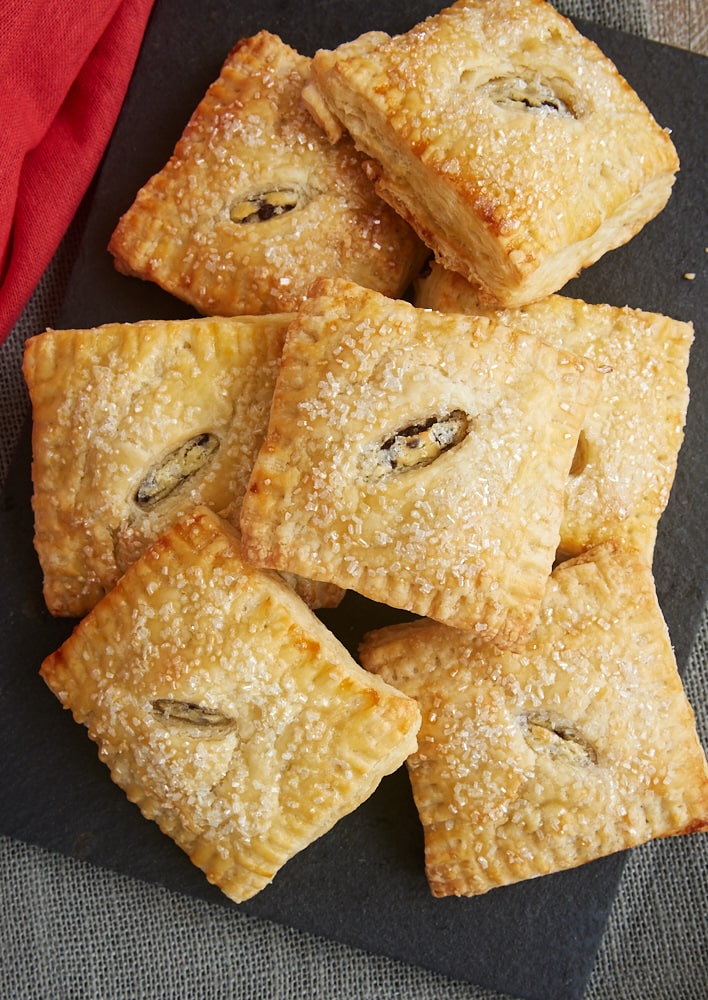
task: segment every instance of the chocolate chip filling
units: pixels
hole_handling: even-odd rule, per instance
[[[541,711],[528,713],[524,716],[525,738],[530,747],[538,753],[546,753],[553,757],[563,759],[569,762],[583,766],[597,763],[597,754],[595,749],[582,733],[571,723],[548,712]]]
[[[305,204],[306,200],[303,192],[290,188],[285,188],[261,192],[231,206],[229,213],[231,221],[238,224],[250,224],[264,222],[287,213]]]
[[[412,424],[396,431],[381,443],[369,447],[363,457],[364,473],[370,477],[378,477],[429,465],[447,451],[460,443],[468,434],[470,421],[466,413],[461,410],[455,410],[441,417],[432,416],[423,421]]]
[[[205,466],[219,447],[218,437],[209,433],[202,433],[181,444],[150,469],[140,484],[134,496],[136,504],[141,508],[151,508],[165,499]]]

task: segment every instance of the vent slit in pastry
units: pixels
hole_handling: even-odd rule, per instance
[[[575,452],[569,472],[569,476],[577,476],[581,474],[587,466],[589,459],[589,446],[587,438],[583,430],[581,430]]]
[[[229,212],[229,216],[234,223],[243,224],[249,224],[263,222],[283,215],[297,208],[302,207],[310,200],[303,191],[288,188],[266,191],[252,196],[232,206]]]
[[[441,417],[433,416],[425,420],[400,429],[393,434],[380,445],[376,445],[368,451],[365,460],[366,470],[369,475],[375,477],[429,465],[444,453],[462,442],[469,432],[470,418],[461,410],[455,410]]]
[[[219,448],[219,440],[214,434],[202,433],[181,444],[150,469],[140,484],[135,494],[135,503],[142,508],[150,508],[164,500],[180,486],[203,468]]]
[[[493,78],[479,88],[479,92],[488,97],[496,106],[510,110],[527,110],[533,113],[556,115],[560,117],[579,118],[569,88],[561,81],[548,81],[536,76],[530,79],[515,75]]]
[[[590,763],[597,764],[597,754],[595,749],[576,727],[570,723],[547,712],[535,712],[525,715],[526,731],[524,735],[527,743],[534,751],[548,753],[553,757],[562,758],[569,762],[584,766]]]
[[[152,701],[152,708],[155,714],[166,721],[182,726],[186,731],[199,738],[221,737],[234,730],[236,726],[236,720],[217,710],[211,709],[199,704],[165,698]]]

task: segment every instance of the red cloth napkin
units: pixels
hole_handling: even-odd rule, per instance
[[[154,0],[0,0],[0,343],[7,336],[52,257],[94,175],[115,124],[131,76]]]

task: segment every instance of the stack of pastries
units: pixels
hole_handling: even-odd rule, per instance
[[[651,565],[657,526],[671,491],[686,417],[691,324],[632,308],[589,304],[556,294],[570,277],[631,237],[666,205],[679,164],[671,139],[601,51],[543,0],[460,0],[398,37],[372,32],[308,60],[266,30],[237,44],[190,120],[166,167],[147,182],[117,224],[109,246],[119,272],[155,282],[202,313],[198,319],[110,324],[90,330],[48,330],[27,342],[24,370],[32,401],[35,538],[49,611],[80,619],[68,640],[41,665],[43,679],[95,740],[114,780],[233,901],[246,900],[268,884],[285,862],[366,799],[384,776],[406,761],[425,838],[425,870],[433,895],[467,895],[579,864],[657,837],[708,829],[708,769],[656,595]],[[314,611],[339,604],[348,589],[407,613],[409,619],[364,635],[356,661]]]

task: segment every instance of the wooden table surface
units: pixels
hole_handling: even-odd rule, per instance
[[[646,0],[650,38],[682,48],[708,55],[708,0]]]

